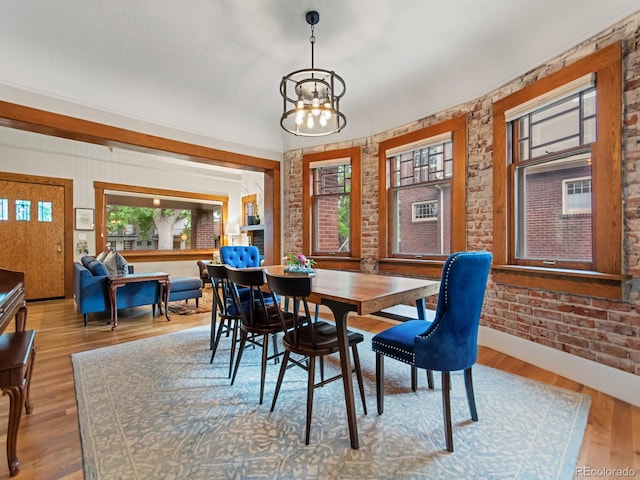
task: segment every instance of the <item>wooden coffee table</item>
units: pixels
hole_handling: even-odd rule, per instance
[[[150,273],[142,273],[123,275],[110,276],[108,279],[109,289],[110,311],[112,330],[113,332],[117,327],[117,289],[122,286],[131,283],[154,281],[158,282],[159,294],[164,302],[166,321],[170,321],[168,306],[168,302],[170,287],[169,274],[164,272],[152,272]],[[155,312],[155,302],[152,306]]]

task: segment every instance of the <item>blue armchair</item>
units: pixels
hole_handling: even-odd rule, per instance
[[[444,263],[437,307],[433,322],[422,320],[411,320],[392,327],[374,336],[372,340],[372,347],[376,355],[376,384],[378,413],[383,414],[384,390],[384,357],[388,356],[417,368],[441,372],[444,422],[447,450],[453,453],[453,439],[450,406],[450,372],[464,370],[466,392],[472,420],[478,421],[472,382],[472,365],[477,361],[477,334],[492,255],[486,252],[459,252],[451,255]]]

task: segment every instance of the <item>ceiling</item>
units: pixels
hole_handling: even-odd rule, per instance
[[[67,0],[63,2],[25,0],[1,2],[0,30],[0,99],[67,114],[71,105],[84,107],[87,119],[109,124],[112,118],[126,118],[205,138],[211,146],[222,145],[228,150],[260,149],[266,157],[276,158],[293,148],[365,137],[413,121],[480,96],[535,67],[638,10],[637,0],[539,0],[527,2],[508,0],[470,0],[446,1],[424,0],[124,0]],[[310,66],[310,28],[305,21],[305,12],[317,9],[321,20],[315,28],[315,67],[334,70],[346,80],[347,90],[341,106],[349,122],[341,134],[313,139],[296,137],[283,131],[278,124],[283,108],[278,86],[283,75]]]

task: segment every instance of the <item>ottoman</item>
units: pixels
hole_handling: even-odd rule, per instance
[[[196,308],[198,305],[198,301],[202,296],[202,290],[203,284],[201,279],[196,277],[170,277],[169,302],[183,300],[187,300],[191,298],[194,298],[196,302]]]

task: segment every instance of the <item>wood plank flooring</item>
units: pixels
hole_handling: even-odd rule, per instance
[[[133,309],[120,315],[117,332],[112,332],[106,322],[106,314],[100,317],[90,316],[89,326],[84,327],[82,317],[76,313],[73,299],[28,303],[27,328],[36,330],[37,351],[32,381],[32,401],[35,409],[31,415],[22,417],[18,438],[18,455],[23,465],[17,479],[83,479],[81,451],[72,366],[69,354],[86,350],[209,324],[211,314],[173,315],[170,323],[161,316],[151,317],[151,307]],[[481,348],[479,355],[480,363],[564,388],[589,394],[592,400],[587,429],[577,465],[593,469],[616,468],[633,468],[640,479],[640,409],[545,370],[540,369],[491,349]],[[6,457],[6,428],[9,399],[5,396],[0,401],[0,480],[9,479]],[[356,317],[349,322],[351,326],[375,333],[389,326],[388,321],[367,317]]]

